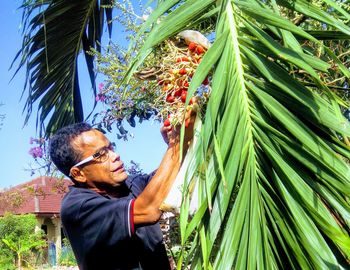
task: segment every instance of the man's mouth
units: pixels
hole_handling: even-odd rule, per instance
[[[124,164],[122,164],[114,170],[112,172],[124,171]]]

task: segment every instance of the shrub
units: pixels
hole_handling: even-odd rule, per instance
[[[46,246],[46,242],[42,238],[42,232],[35,232],[36,219],[34,214],[18,215],[7,213],[5,216],[0,218],[0,269],[14,269],[13,267],[16,263],[18,268],[20,268],[23,262],[27,265],[31,265],[35,263],[35,259],[39,253],[40,247]]]
[[[67,238],[66,238],[62,240],[64,241],[63,242],[61,254],[59,260],[59,264],[62,266],[76,266],[77,264],[72,248]]]

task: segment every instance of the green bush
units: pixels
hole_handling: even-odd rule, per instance
[[[0,249],[0,269],[5,270],[14,270],[16,269],[15,262],[15,258],[13,254],[13,253],[3,249]]]
[[[67,238],[63,239],[63,242],[61,254],[59,260],[59,264],[62,266],[76,266],[77,264],[73,251],[69,242]]]
[[[42,247],[46,246],[46,242],[43,238],[43,232],[35,232],[36,219],[34,214],[19,215],[15,215],[8,213],[0,219],[0,269],[15,269],[16,264],[19,269],[23,265],[33,266],[37,261],[38,256]]]

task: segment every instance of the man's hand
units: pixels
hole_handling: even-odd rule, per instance
[[[163,125],[160,130],[162,136],[164,141],[168,146],[169,144],[169,138],[172,128],[172,126],[167,126]]]
[[[170,147],[174,146],[175,144],[179,143],[180,139],[180,130],[181,126],[179,125],[175,127],[171,126],[164,126],[164,124],[161,128],[161,133],[164,140],[166,144]]]
[[[194,123],[195,123],[196,115],[196,105],[193,106],[192,105],[190,110],[189,108],[186,112],[184,121],[185,125],[185,128],[184,145],[186,151],[193,137]],[[167,143],[169,147],[171,147],[179,143],[180,142],[181,126],[180,124],[174,127],[172,126],[167,126],[163,125],[160,130],[165,143]]]

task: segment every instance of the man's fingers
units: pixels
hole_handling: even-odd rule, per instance
[[[163,126],[162,129],[166,132],[168,132],[172,130],[172,126]]]

